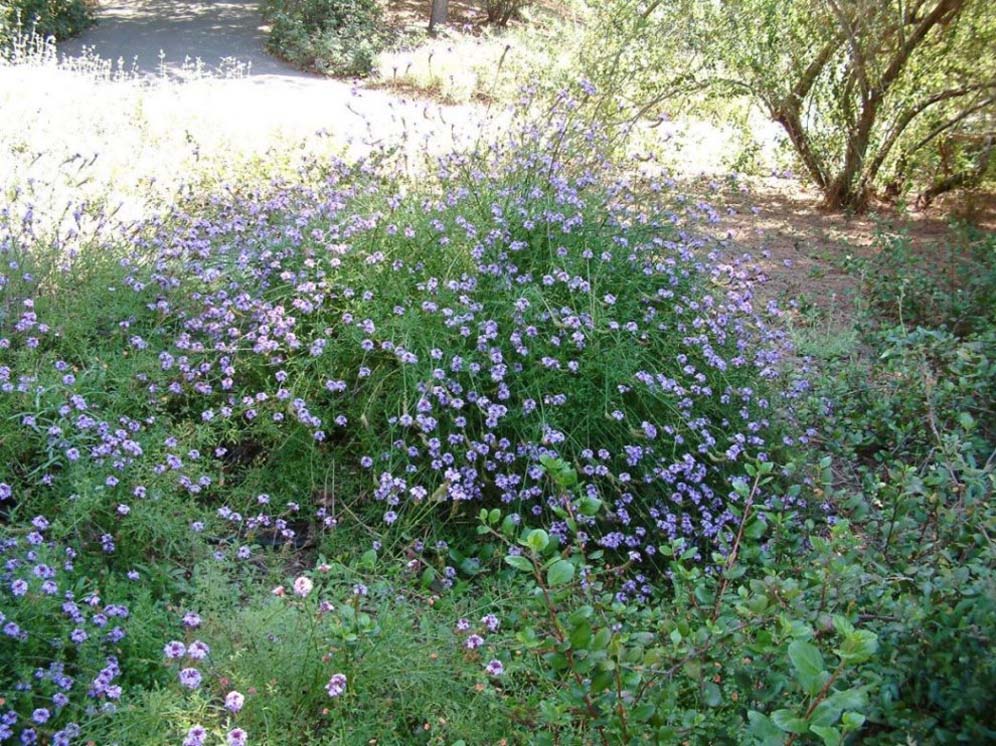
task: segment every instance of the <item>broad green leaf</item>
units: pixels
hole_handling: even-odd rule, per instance
[[[585,497],[580,500],[579,509],[582,514],[588,516],[593,516],[598,513],[602,506],[602,501],[596,498],[590,497]]]
[[[809,719],[810,725],[827,726],[831,726],[837,723],[842,711],[831,699],[821,701],[814,710]]]
[[[751,539],[758,539],[763,536],[767,528],[767,524],[763,521],[759,519],[755,519],[746,526],[744,534]]]
[[[704,701],[707,706],[712,707],[717,707],[721,705],[723,701],[722,691],[721,691],[720,687],[713,682],[710,681],[705,683],[703,690]]]
[[[551,586],[563,585],[570,582],[573,578],[575,573],[575,569],[573,564],[567,560],[561,559],[552,564],[547,571],[547,583]]]
[[[377,552],[373,548],[363,553],[360,558],[359,565],[365,568],[371,568],[375,567],[377,559]]]
[[[533,571],[533,563],[526,557],[519,555],[506,555],[504,558],[504,562],[514,568],[524,572],[529,572]]]
[[[859,729],[864,723],[866,719],[863,714],[856,712],[844,712],[842,719],[842,724],[845,731],[851,731]]]
[[[868,701],[867,694],[865,688],[861,687],[855,687],[848,689],[834,692],[829,698],[834,704],[842,710],[859,710],[867,707]]]
[[[610,671],[601,671],[592,678],[591,685],[591,691],[595,693],[603,691],[611,686],[614,681],[614,674]]]
[[[583,620],[576,624],[570,632],[569,637],[571,644],[574,649],[586,649],[589,645],[592,639],[592,628],[590,624],[587,620]]]
[[[591,647],[594,650],[601,650],[607,647],[612,638],[612,631],[608,628],[601,628],[595,635]]]
[[[526,536],[526,544],[534,551],[538,553],[542,552],[549,545],[549,535],[542,529],[534,529]]]
[[[424,588],[429,588],[436,578],[436,570],[430,566],[427,566],[421,576],[421,583]]]
[[[846,635],[844,641],[839,649],[835,651],[842,661],[849,663],[858,663],[865,662],[874,655],[878,648],[878,639],[876,634],[866,630],[856,630]]]
[[[784,743],[784,736],[781,730],[776,727],[769,717],[757,711],[750,710],[747,715],[749,723],[749,733],[762,742],[766,746],[779,746]]]
[[[814,695],[821,689],[829,675],[824,670],[824,661],[818,649],[812,644],[799,640],[795,640],[788,646],[788,655],[797,673],[797,677],[808,694]]]
[[[805,734],[808,730],[808,725],[806,721],[791,710],[785,709],[775,710],[771,715],[771,719],[777,727],[784,731],[799,734]]]
[[[838,746],[841,742],[841,735],[837,728],[826,726],[813,725],[810,729],[813,733],[821,737],[825,746]]]

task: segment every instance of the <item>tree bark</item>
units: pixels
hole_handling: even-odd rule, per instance
[[[448,22],[448,0],[432,0],[431,4],[430,19],[428,29],[430,33],[434,33],[437,26],[443,25]]]

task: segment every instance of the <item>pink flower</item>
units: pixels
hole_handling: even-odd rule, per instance
[[[326,686],[327,691],[329,696],[334,698],[342,695],[345,691],[347,683],[347,677],[341,673],[337,673],[332,676]]]
[[[299,576],[294,582],[293,586],[295,594],[303,598],[310,594],[313,588],[313,583],[307,576]]]
[[[244,695],[237,691],[233,690],[226,695],[225,702],[225,708],[234,713],[240,712],[244,704]]]
[[[501,676],[504,672],[504,667],[501,661],[493,658],[485,667],[486,673],[491,676]]]

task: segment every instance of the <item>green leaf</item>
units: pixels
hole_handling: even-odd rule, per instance
[[[838,746],[841,742],[841,736],[839,730],[833,727],[814,725],[810,729],[813,733],[821,737],[825,746]]]
[[[537,553],[541,553],[549,544],[549,535],[542,529],[534,529],[526,536],[526,545]]]
[[[750,734],[759,740],[766,746],[781,746],[784,742],[784,737],[781,732],[772,722],[767,716],[757,711],[750,710],[747,715],[750,725],[748,730]]]
[[[808,730],[808,726],[805,720],[792,711],[787,709],[775,710],[771,715],[771,719],[778,728],[784,731],[799,734],[805,734]]]
[[[878,639],[876,634],[866,630],[856,630],[846,635],[844,641],[839,649],[835,651],[842,661],[849,663],[860,663],[866,661],[874,655],[878,648]]]
[[[823,658],[819,651],[814,645],[797,639],[788,645],[788,654],[792,664],[797,673],[797,678],[808,694],[815,695],[824,685],[829,674],[825,672]]]
[[[423,588],[429,588],[436,578],[436,571],[431,566],[427,566],[421,576],[421,583]]]
[[[744,533],[748,538],[755,539],[760,539],[764,534],[767,529],[767,524],[763,521],[759,519],[755,519],[749,523],[745,529]]]
[[[590,687],[593,693],[597,693],[605,690],[612,686],[614,679],[613,673],[609,671],[601,671],[592,678]]]
[[[507,555],[503,558],[505,563],[518,570],[525,572],[533,572],[533,563],[526,557],[519,555]]]
[[[582,514],[586,516],[593,516],[598,513],[602,506],[602,501],[593,497],[585,497],[580,500],[579,509]]]
[[[590,624],[587,620],[581,620],[570,632],[569,639],[573,649],[586,649],[592,641],[592,628]]]
[[[651,702],[647,702],[638,706],[631,711],[631,718],[636,722],[646,722],[656,713],[656,705]]]
[[[810,716],[809,721],[811,725],[826,726],[832,726],[837,722],[841,714],[841,708],[835,704],[832,700],[828,699],[819,703]]]
[[[602,650],[607,647],[612,638],[612,631],[608,628],[601,628],[594,636],[591,647],[594,650]]]
[[[829,698],[834,704],[842,710],[859,710],[865,708],[868,703],[867,693],[864,687],[856,687],[848,689],[834,692]]]
[[[853,731],[859,729],[864,723],[866,719],[863,714],[856,712],[844,712],[842,719],[842,725],[845,731]]]
[[[367,568],[371,568],[375,567],[377,559],[377,553],[373,548],[365,552],[360,558],[359,563],[361,567]]]
[[[723,701],[722,692],[718,685],[711,681],[705,683],[703,690],[704,701],[707,706],[712,707],[717,707],[721,705]]]
[[[551,586],[563,585],[570,582],[573,578],[575,573],[574,565],[570,562],[564,559],[560,559],[553,563],[547,571],[547,583]]]

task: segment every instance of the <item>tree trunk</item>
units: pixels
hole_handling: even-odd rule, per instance
[[[448,0],[432,0],[431,6],[429,26],[428,28],[430,33],[434,33],[437,26],[446,24],[448,21]]]

